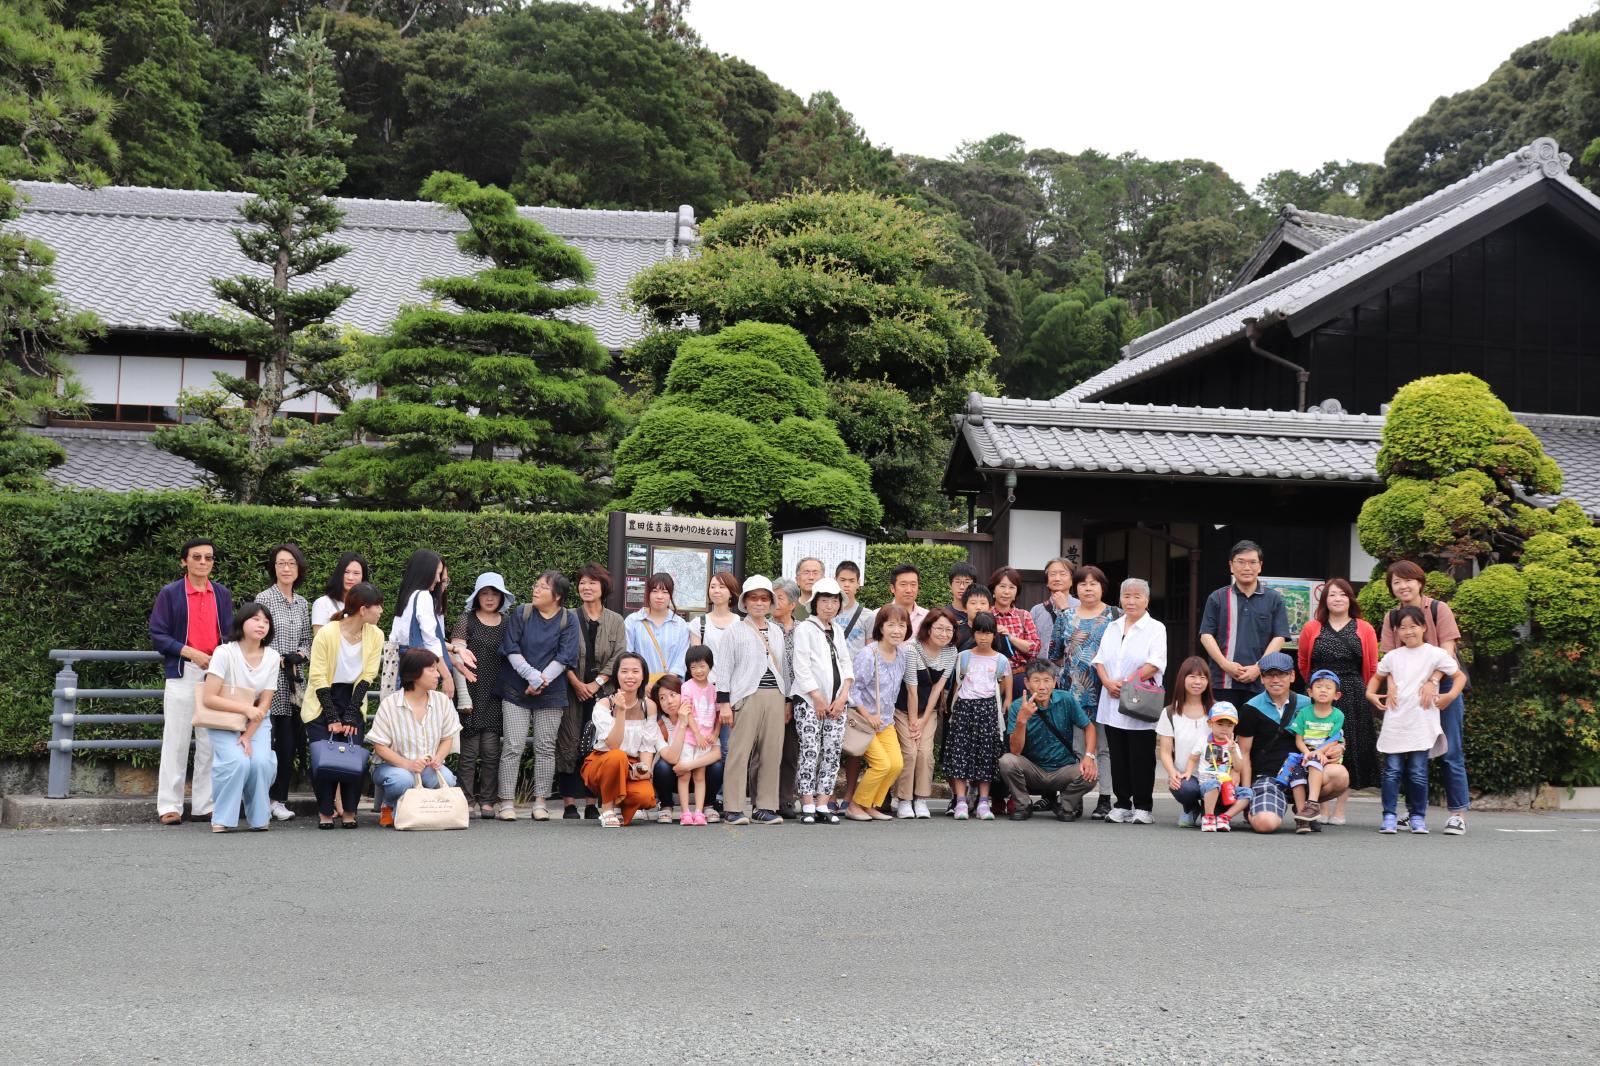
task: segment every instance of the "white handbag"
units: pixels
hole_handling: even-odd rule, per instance
[[[394,812],[394,827],[398,830],[434,830],[467,829],[469,820],[469,809],[463,789],[455,786],[445,786],[441,777],[439,786],[432,788],[425,787],[421,774],[416,774],[415,785],[401,795]]]

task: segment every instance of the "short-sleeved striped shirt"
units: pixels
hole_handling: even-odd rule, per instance
[[[405,701],[405,690],[397,690],[380,703],[372,725],[364,738],[371,744],[384,744],[405,759],[421,759],[435,754],[442,741],[461,731],[459,716],[448,697],[438,689],[430,693],[426,715],[419,722]],[[375,754],[373,762],[382,762]]]

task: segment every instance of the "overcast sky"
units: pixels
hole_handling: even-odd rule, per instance
[[[1479,85],[1516,46],[1560,30],[1594,6],[1585,0],[1348,0],[1335,4],[1272,0],[1126,0],[1090,3],[1079,0],[692,0],[688,18],[710,49],[746,59],[801,96],[830,89],[853,114],[873,142],[902,152],[944,158],[960,143],[1003,131],[1020,135],[1032,146],[1069,150],[1135,151],[1156,159],[1199,157],[1216,161],[1250,189],[1263,174],[1285,167],[1307,171],[1330,159],[1381,160],[1385,147],[1436,98]]]

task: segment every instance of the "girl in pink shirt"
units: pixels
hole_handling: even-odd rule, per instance
[[[716,686],[709,681],[713,660],[712,649],[705,644],[691,646],[684,655],[690,678],[681,687],[681,707],[669,746],[662,753],[663,758],[672,764],[677,775],[678,798],[683,812],[680,825],[706,825],[705,808],[707,800],[706,767],[718,762],[722,756],[718,735],[716,697]],[[694,807],[690,805],[691,782],[698,801]]]

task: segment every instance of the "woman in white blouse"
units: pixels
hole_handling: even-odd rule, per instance
[[[276,774],[277,760],[270,743],[271,731],[262,725],[278,686],[281,654],[270,646],[273,636],[273,619],[266,606],[253,601],[243,604],[234,615],[228,643],[222,644],[211,658],[199,697],[207,709],[244,715],[245,726],[242,731],[208,728],[213,748],[212,779],[214,802],[211,831],[221,833],[236,830],[242,805],[251,830],[267,830],[271,816],[269,790]]]
[[[636,652],[624,652],[617,661],[615,676],[616,691],[608,698],[597,702],[591,715],[594,727],[593,747],[582,767],[583,782],[601,801],[600,826],[613,828],[631,824],[638,810],[656,805],[656,793],[653,781],[653,764],[664,741],[656,722],[656,706],[644,695],[648,668],[644,658]]]
[[[406,790],[415,786],[419,774],[425,787],[454,786],[457,779],[443,763],[461,726],[454,703],[440,691],[442,660],[426,648],[411,648],[402,653],[399,664],[399,689],[381,702],[365,740],[374,748],[373,778],[379,807],[392,809]],[[380,824],[393,824],[390,818]]]
[[[1103,685],[1095,720],[1108,734],[1113,785],[1116,791],[1113,807],[1106,820],[1111,822],[1153,824],[1153,791],[1156,742],[1155,723],[1124,714],[1119,708],[1123,685],[1146,680],[1160,686],[1166,662],[1167,638],[1164,624],[1148,615],[1150,592],[1147,581],[1130,577],[1121,584],[1120,601],[1124,615],[1106,628],[1093,663]]]
[[[839,824],[839,816],[829,809],[836,785],[844,734],[848,695],[853,679],[853,667],[845,632],[836,619],[842,605],[843,593],[835,579],[821,578],[815,581],[809,616],[794,628],[793,697],[793,719],[798,739],[797,790],[802,806],[801,824]]]

